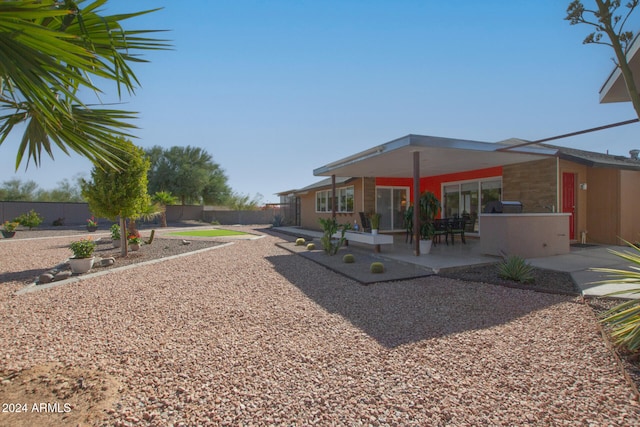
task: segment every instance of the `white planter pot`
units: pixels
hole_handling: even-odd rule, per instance
[[[121,243],[120,239],[116,239],[118,240],[112,240],[112,244],[114,248],[119,248],[121,244]]]
[[[68,261],[72,271],[75,274],[83,274],[88,272],[92,268],[94,261],[94,256],[89,258],[81,258],[79,259],[70,257]]]
[[[431,239],[427,240],[420,240],[420,255],[425,254],[423,255],[429,254],[432,246],[433,241]]]
[[[372,229],[371,232],[372,235],[377,235],[378,233],[378,229]]]
[[[129,249],[132,251],[138,251],[140,248],[140,244],[136,243],[133,243],[129,244]]]

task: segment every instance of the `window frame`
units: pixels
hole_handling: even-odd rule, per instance
[[[355,210],[355,188],[352,184],[351,186],[345,186],[336,188],[336,213],[353,213]],[[315,192],[315,213],[327,213],[332,212],[332,189],[327,190],[320,190]],[[351,209],[349,209],[349,200],[351,200]],[[321,211],[320,206],[325,209]],[[344,204],[347,206],[342,206]]]

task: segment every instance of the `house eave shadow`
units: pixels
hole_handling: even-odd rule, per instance
[[[295,253],[265,257],[274,266],[275,270],[312,300],[328,312],[340,315],[383,346],[390,348],[459,333],[489,328],[511,322],[528,314],[556,304],[572,301],[570,296],[547,294],[480,283],[462,281],[435,276],[421,277],[405,280],[377,283],[366,286]]]

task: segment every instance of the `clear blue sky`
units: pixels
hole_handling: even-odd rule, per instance
[[[136,143],[142,147],[188,145],[203,147],[225,171],[233,191],[253,196],[260,192],[265,202],[277,202],[276,192],[303,187],[322,178],[313,176],[312,169],[410,133],[494,142],[513,137],[533,140],[635,118],[631,103],[599,104],[598,91],[614,67],[610,47],[581,44],[589,29],[585,25],[572,26],[563,19],[569,0],[461,0],[457,1],[293,0],[199,0],[184,2],[161,0],[109,0],[107,13],[161,7],[165,9],[130,22],[128,28],[168,29],[175,50],[146,54],[152,62],[135,66],[142,85],[135,97],[126,99],[122,108],[140,112]],[[91,164],[75,154],[69,157],[57,151],[55,160],[44,158],[43,167],[13,170],[19,134],[15,134],[0,147],[0,182],[10,179],[34,180],[44,189],[53,189],[58,181],[91,171]],[[631,148],[640,148],[640,124],[559,140],[556,144],[589,150],[626,155]],[[638,32],[640,20],[636,16],[627,28]],[[114,92],[103,99],[116,100]]]

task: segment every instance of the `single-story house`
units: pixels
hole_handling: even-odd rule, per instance
[[[570,214],[567,233],[571,241],[578,241],[585,237],[588,242],[604,244],[620,244],[622,239],[634,242],[640,240],[640,222],[637,214],[640,209],[640,161],[634,149],[628,158],[544,144],[526,145],[526,141],[514,139],[495,143],[416,135],[408,135],[314,169],[314,175],[328,177],[307,187],[279,193],[282,203],[294,206],[289,212],[296,212],[292,222],[304,228],[320,230],[319,218],[335,215],[339,223],[360,224],[360,212],[377,212],[381,214],[380,231],[394,232],[403,231],[404,212],[416,199],[415,195],[428,190],[434,192],[442,204],[442,217],[463,216],[468,217],[467,234],[482,236],[479,217],[489,202],[497,200],[521,202],[523,213],[564,212]]]
[[[416,195],[428,190],[435,193],[443,206],[443,217],[464,216],[468,218],[467,233],[482,236],[479,218],[490,201],[520,201],[523,213],[562,212],[569,216],[566,233],[571,241],[585,241],[603,244],[620,244],[622,239],[632,242],[640,242],[640,162],[637,147],[630,147],[629,158],[545,144],[533,144],[515,139],[494,143],[415,135],[408,135],[336,161],[314,170],[314,175],[329,177],[304,188],[279,193],[283,205],[288,205],[289,221],[304,228],[320,229],[319,218],[335,215],[340,222],[359,223],[361,212],[381,212],[381,229],[392,232],[403,230],[404,211],[416,200]],[[600,103],[629,102],[630,98],[620,69],[616,66],[600,90]],[[636,37],[626,53],[636,84],[640,89],[640,37]]]

